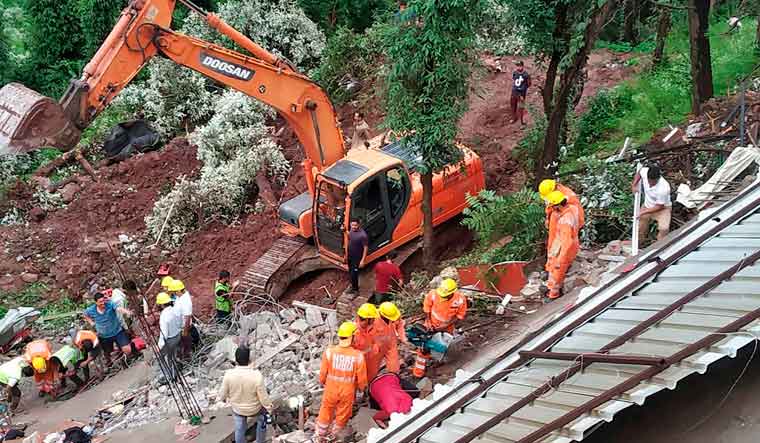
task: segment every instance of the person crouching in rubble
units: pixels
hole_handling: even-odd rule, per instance
[[[22,394],[18,384],[23,377],[32,377],[34,374],[34,370],[24,362],[24,357],[16,357],[0,366],[0,385],[3,385],[5,389],[6,399],[10,404],[10,412],[20,412],[19,405]]]
[[[101,350],[96,332],[82,329],[76,332],[73,341],[73,345],[78,348],[82,356],[82,360],[79,365],[82,369],[85,377],[85,381],[89,380],[90,376],[90,368],[94,367],[99,378],[103,375],[103,371],[100,365],[96,361],[101,354]]]
[[[319,413],[316,423],[316,443],[329,442],[346,427],[353,413],[353,406],[357,390],[362,393],[367,387],[367,369],[365,359],[362,352],[352,347],[352,342],[354,335],[357,331],[357,326],[352,322],[343,322],[337,332],[340,343],[336,346],[331,346],[323,353],[319,378],[321,383],[325,388]]]
[[[54,353],[50,359],[58,369],[60,374],[60,382],[62,390],[67,388],[67,379],[70,379],[78,388],[82,388],[89,379],[89,371],[85,374],[86,379],[83,381],[77,374],[78,370],[81,366],[85,359],[81,352],[77,347],[69,345],[65,345]]]
[[[123,328],[116,312],[129,316],[133,315],[131,311],[123,308],[117,307],[114,303],[107,301],[105,295],[99,292],[95,294],[95,304],[88,307],[84,312],[84,318],[90,325],[95,327],[101,347],[103,351],[106,364],[110,366],[111,360],[111,353],[116,343],[126,357],[130,356],[132,350],[130,340]]]
[[[53,398],[57,397],[58,391],[59,368],[56,361],[51,361],[52,353],[52,348],[48,340],[42,339],[31,341],[25,348],[24,359],[33,369],[34,380],[40,397],[48,394]]]

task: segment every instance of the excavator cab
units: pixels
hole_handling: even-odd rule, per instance
[[[50,146],[65,149],[72,147],[78,142],[81,132],[65,114],[59,103],[32,90],[18,83],[10,83],[0,89],[0,155],[12,154],[34,150],[44,146]]]
[[[411,177],[405,165],[398,159],[377,150],[370,150],[351,154],[338,162],[316,177],[316,196],[312,210],[315,241],[323,257],[340,266],[345,266],[347,258],[347,238],[351,220],[359,220],[368,237],[368,262],[398,245],[394,234],[400,225],[409,225],[404,232],[417,227],[419,217],[416,211],[407,211],[413,193]]]

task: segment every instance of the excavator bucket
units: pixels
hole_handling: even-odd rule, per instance
[[[81,132],[65,114],[59,103],[32,90],[18,83],[10,83],[0,89],[0,155],[4,155],[30,151],[47,146],[67,150],[76,145],[80,138]]]

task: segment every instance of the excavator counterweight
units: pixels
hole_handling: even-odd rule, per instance
[[[51,146],[61,149],[69,149],[77,143],[82,132],[66,117],[62,108],[57,102],[34,91],[18,83],[11,83],[0,88],[0,155],[12,154],[34,150],[44,146]]]

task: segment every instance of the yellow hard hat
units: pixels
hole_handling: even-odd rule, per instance
[[[185,286],[183,282],[179,280],[172,279],[167,289],[171,292],[177,292],[185,290]]]
[[[390,302],[383,302],[379,307],[379,311],[381,316],[391,321],[395,321],[399,319],[401,315],[401,313],[398,308],[394,303]]]
[[[171,302],[171,297],[165,292],[161,292],[157,294],[156,300],[156,304],[159,305],[163,305],[168,303]]]
[[[542,198],[546,199],[548,195],[556,189],[556,181],[552,179],[544,179],[539,185],[538,189],[540,194]]]
[[[174,280],[171,276],[166,276],[162,278],[160,284],[164,289],[168,289],[168,288]]]
[[[446,298],[450,297],[454,292],[458,289],[456,281],[450,278],[445,278],[436,290],[439,296]]]
[[[551,191],[546,198],[547,201],[550,207],[551,206],[557,205],[563,202],[566,198],[565,194],[560,191]]]
[[[341,338],[349,338],[353,336],[357,329],[356,325],[353,322],[347,321],[342,323],[338,329],[337,335]]]
[[[357,313],[360,318],[367,319],[371,318],[374,319],[379,317],[377,309],[373,304],[368,303],[364,303],[358,309]]]
[[[36,372],[41,373],[45,373],[47,370],[47,365],[46,361],[43,357],[37,356],[32,359],[32,366]]]

